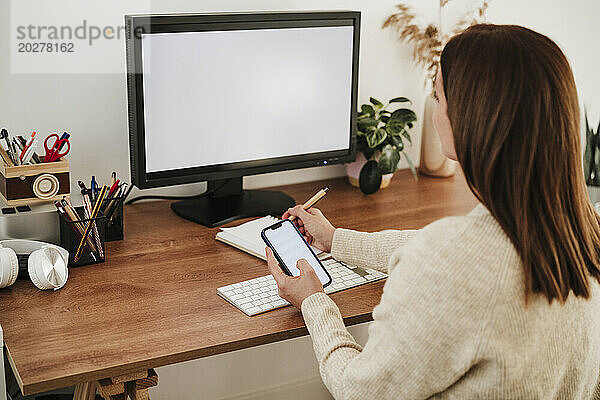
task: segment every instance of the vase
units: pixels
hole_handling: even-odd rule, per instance
[[[359,178],[362,167],[366,164],[367,160],[362,152],[357,152],[356,159],[354,162],[348,163],[345,164],[346,173],[350,184],[355,187],[359,187]],[[382,175],[382,181],[380,187],[382,189],[388,187],[394,174],[388,174]]]
[[[593,205],[596,206],[596,204],[600,203],[600,186],[595,186],[587,185],[587,189],[590,200]]]
[[[442,147],[440,139],[433,122],[433,112],[435,108],[435,99],[430,95],[426,97],[423,120],[423,124],[421,140],[420,161],[419,172],[426,175],[440,177],[449,177],[454,175],[456,171],[457,162],[450,159],[445,156],[442,151]]]

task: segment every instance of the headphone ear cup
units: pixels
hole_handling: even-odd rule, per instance
[[[66,283],[68,276],[68,269],[65,261],[62,255],[56,248],[50,247],[46,247],[35,251],[29,256],[28,263],[28,270],[31,280],[37,288],[42,290],[57,289],[61,288]]]
[[[14,250],[10,248],[0,248],[0,288],[4,288],[14,284],[18,276],[19,268],[17,256]]]

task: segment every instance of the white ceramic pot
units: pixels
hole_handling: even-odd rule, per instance
[[[595,207],[597,203],[600,203],[600,186],[593,186],[587,185],[587,189],[591,203],[592,203]]]
[[[346,173],[349,181],[352,186],[359,187],[359,178],[360,172],[362,168],[367,161],[363,153],[361,152],[357,152],[356,160],[353,162],[345,164]],[[388,187],[394,174],[392,172],[391,174],[382,175],[382,181],[380,187],[382,189]]]
[[[435,108],[435,101],[432,96],[426,96],[424,111],[421,141],[420,163],[419,172],[426,175],[440,177],[449,177],[454,175],[457,167],[457,162],[449,159],[442,152],[441,141],[433,123],[433,112]]]

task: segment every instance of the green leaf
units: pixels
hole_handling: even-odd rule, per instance
[[[395,110],[392,114],[390,119],[396,121],[403,122],[401,123],[405,124],[411,123],[417,120],[417,117],[413,110],[402,108],[401,109]]]
[[[374,105],[376,109],[380,109],[383,108],[384,105],[378,100],[372,97],[370,97],[370,102]]]
[[[357,114],[357,120],[364,119],[364,118],[368,118],[371,116],[367,113],[363,113],[361,112]]]
[[[407,162],[410,169],[413,174],[415,180],[418,180],[417,172],[415,167],[412,161],[408,156],[407,154],[403,152],[403,154]]]
[[[369,118],[364,118],[357,121],[358,130],[363,131],[370,127],[375,127],[377,126],[379,122],[373,118],[367,117]]]
[[[402,130],[401,135],[408,140],[409,144],[412,145],[412,140],[409,133],[405,130]]]
[[[404,144],[401,137],[399,136],[390,136],[390,141],[393,146],[395,146],[398,150],[399,151],[403,151],[404,147]]]
[[[369,147],[374,148],[376,147],[383,142],[386,138],[387,137],[387,133],[385,129],[381,128],[377,128],[373,133],[365,136]]]
[[[359,152],[363,152],[367,149],[369,149],[368,145],[367,144],[365,136],[361,135],[360,135],[358,136],[357,137],[357,151]]]
[[[378,163],[379,172],[383,175],[392,173],[396,171],[398,164],[400,160],[400,154],[397,149],[389,144],[383,147]]]
[[[374,108],[370,105],[366,104],[363,104],[361,107],[361,112],[370,116],[373,117],[375,116],[375,112]]]
[[[367,147],[363,150],[362,151],[366,159],[368,160],[372,158],[375,152],[375,149],[373,148],[368,147],[368,145],[364,145]]]
[[[393,120],[390,118],[387,123],[386,128],[386,129],[390,135],[400,135],[401,133],[404,129],[404,125],[401,121]]]
[[[411,100],[405,97],[397,97],[390,100],[389,103],[400,103],[407,102],[412,104]]]

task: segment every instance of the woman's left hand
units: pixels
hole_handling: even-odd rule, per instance
[[[300,275],[296,277],[292,277],[285,274],[278,264],[274,257],[271,249],[267,247],[266,250],[267,262],[271,273],[276,281],[279,290],[279,296],[286,300],[298,309],[300,309],[303,301],[312,294],[320,292],[324,292],[323,287],[316,273],[305,259],[298,260],[297,266],[300,271]]]

